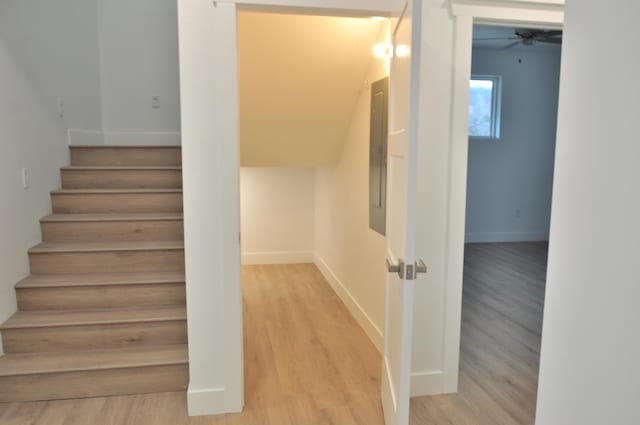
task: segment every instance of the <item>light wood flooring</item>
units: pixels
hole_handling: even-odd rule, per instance
[[[109,425],[113,424],[194,425],[289,425],[352,424],[383,425],[379,396],[381,359],[375,348],[313,265],[290,265],[286,266],[249,266],[243,268],[246,384],[246,407],[242,414],[187,418],[184,392],[48,402],[0,404],[0,425]],[[535,405],[546,256],[546,243],[468,245],[465,263],[465,275],[460,393],[455,395],[416,398],[411,401],[411,424],[448,425],[500,425],[533,424]]]

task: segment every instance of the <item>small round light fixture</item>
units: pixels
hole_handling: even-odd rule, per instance
[[[384,58],[390,56],[391,52],[391,47],[384,44],[376,44],[373,48],[373,55],[377,58]]]
[[[397,45],[395,48],[395,55],[398,57],[406,57],[410,56],[410,50],[409,46],[405,45]]]

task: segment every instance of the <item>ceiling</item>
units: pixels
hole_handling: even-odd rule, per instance
[[[384,23],[370,19],[276,14],[244,11],[239,14],[240,141],[241,166],[318,166],[335,164],[340,155],[358,96],[363,86],[367,70],[372,59],[372,48],[380,34]]]
[[[512,27],[494,26],[474,25],[473,34],[474,41],[472,46],[475,48],[494,49],[502,49],[506,48],[539,51],[558,51],[562,48],[560,45],[545,43],[538,43],[528,46],[521,44],[511,47],[507,47],[513,44],[515,40],[492,40],[480,41],[476,39],[485,38],[507,38],[514,37],[517,29]]]

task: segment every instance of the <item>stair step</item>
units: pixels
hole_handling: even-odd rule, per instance
[[[182,213],[123,213],[101,214],[52,214],[42,218],[41,222],[61,223],[68,222],[96,222],[115,221],[113,222],[130,221],[182,221],[183,217]]]
[[[186,310],[184,306],[165,306],[167,307],[112,309],[78,310],[18,311],[0,327],[2,334],[5,353],[49,352],[140,347],[161,345],[186,344],[187,339],[186,328]]]
[[[42,239],[46,242],[87,242],[99,240],[104,241],[146,241],[183,240],[183,217],[181,213],[165,213],[161,214],[141,213],[139,214],[53,214],[41,219]]]
[[[179,271],[175,272],[154,272],[132,273],[109,273],[77,274],[39,275],[31,275],[20,282],[15,286],[18,288],[61,288],[92,286],[116,286],[158,284],[181,283],[185,283],[185,276],[184,272]]]
[[[181,148],[178,146],[70,146],[71,165],[76,166],[181,166]]]
[[[118,273],[96,274],[58,275],[32,275],[23,280],[16,285],[16,291],[19,310],[97,309],[105,308],[145,307],[174,305],[185,306],[185,277],[183,272],[148,273]]]
[[[119,241],[117,242],[42,242],[29,250],[30,269],[32,274],[117,273],[156,271],[184,271],[184,241]]]
[[[186,389],[188,381],[188,354],[186,345],[173,345],[130,349],[118,349],[91,351],[15,354],[11,354],[0,357],[0,402],[30,401],[120,395],[166,391],[178,391]]]
[[[100,188],[182,188],[182,168],[175,166],[81,166],[71,166],[61,168],[62,187],[67,189]]]
[[[169,213],[182,212],[182,190],[178,189],[64,189],[51,192],[53,213],[77,213],[81,214],[90,213]]]

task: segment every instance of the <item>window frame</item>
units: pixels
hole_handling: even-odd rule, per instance
[[[468,135],[469,139],[480,140],[500,140],[501,136],[501,121],[502,99],[502,76],[496,75],[492,75],[472,74],[470,82],[474,80],[479,81],[489,81],[493,82],[491,113],[491,122],[490,135],[484,136]],[[470,86],[469,89],[471,91]]]

